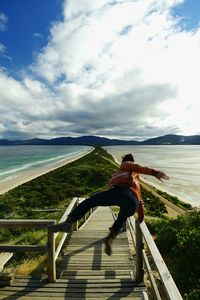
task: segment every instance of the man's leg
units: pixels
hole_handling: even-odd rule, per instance
[[[113,224],[112,227],[109,228],[110,232],[107,236],[104,241],[105,245],[105,251],[108,256],[112,255],[112,245],[113,241],[115,238],[119,233],[123,225],[126,221],[128,217],[129,216],[127,216],[123,214],[123,210],[120,206],[120,211],[117,218]]]
[[[135,212],[138,206],[138,201],[135,195],[130,191],[131,192],[127,191],[129,192],[126,192],[127,197],[124,197],[123,201],[121,204],[119,213],[117,218],[110,229],[110,232],[104,241],[105,245],[105,251],[107,255],[111,255],[112,253],[112,244],[114,239],[119,233],[123,225],[126,221],[128,217],[132,216]]]
[[[58,231],[62,231],[66,232],[70,230],[72,224],[83,217],[91,208],[99,206],[105,206],[118,205],[119,207],[119,201],[123,200],[123,194],[120,195],[120,193],[117,189],[113,188],[103,192],[98,193],[88,198],[82,202],[70,213],[65,222],[60,223],[56,225],[52,226],[52,231],[56,232]]]

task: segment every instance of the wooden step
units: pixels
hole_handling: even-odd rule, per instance
[[[114,223],[113,215],[108,207],[100,207],[92,214],[87,223],[78,232],[73,232],[68,244],[63,250],[60,258],[57,264],[57,281],[50,284],[45,276],[38,277],[36,276],[16,276],[14,281],[11,286],[7,286],[0,288],[0,300],[4,299],[9,300],[19,299],[26,300],[52,300],[71,299],[80,300],[87,299],[91,300],[114,299],[122,299],[143,300],[149,298],[144,298],[144,294],[146,290],[145,286],[137,283],[133,281],[134,275],[134,262],[130,250],[126,232],[121,232],[114,241],[113,246],[113,256],[106,255],[104,251],[104,240],[109,231],[109,227]]]

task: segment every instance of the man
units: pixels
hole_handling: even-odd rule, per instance
[[[65,222],[60,223],[51,227],[52,231],[56,232],[61,231],[67,232],[70,231],[72,224],[83,217],[89,210],[90,208],[100,206],[119,206],[120,210],[117,218],[114,222],[111,228],[109,228],[110,232],[104,241],[105,245],[105,251],[108,255],[112,255],[112,245],[113,239],[117,236],[128,217],[132,216],[137,209],[139,222],[143,222],[143,205],[140,188],[140,181],[139,174],[143,174],[155,176],[158,180],[168,179],[168,176],[164,173],[160,171],[152,169],[153,168],[143,167],[134,163],[134,159],[132,154],[128,154],[123,157],[119,172],[115,173],[109,182],[111,188],[105,191],[96,194],[86,199],[82,202],[70,213]]]

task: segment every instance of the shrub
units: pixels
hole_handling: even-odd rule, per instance
[[[153,229],[156,234],[156,242],[158,247],[168,263],[169,268],[173,276],[175,281],[180,289],[184,293],[189,293],[187,297],[187,299],[193,299],[189,295],[196,294],[199,287],[200,269],[200,233],[199,229],[200,225],[200,212],[196,210],[192,210],[184,215],[180,216],[176,219],[162,220],[151,225]]]

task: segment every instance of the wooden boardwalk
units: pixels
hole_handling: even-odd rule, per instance
[[[106,207],[100,207],[93,213],[83,228],[73,233],[68,245],[63,249],[63,256],[57,271],[58,277],[55,283],[48,283],[46,278],[38,278],[17,276],[11,286],[3,287],[0,288],[0,299],[27,299],[27,300],[43,298],[44,300],[70,299],[126,299],[132,299],[137,300],[148,299],[146,295],[146,288],[141,284],[136,284],[134,280],[134,266],[130,251],[129,245],[126,232],[121,233],[114,242],[113,247],[113,256],[107,256],[104,252],[103,238],[108,234],[108,229],[113,222],[113,217],[110,208]]]

